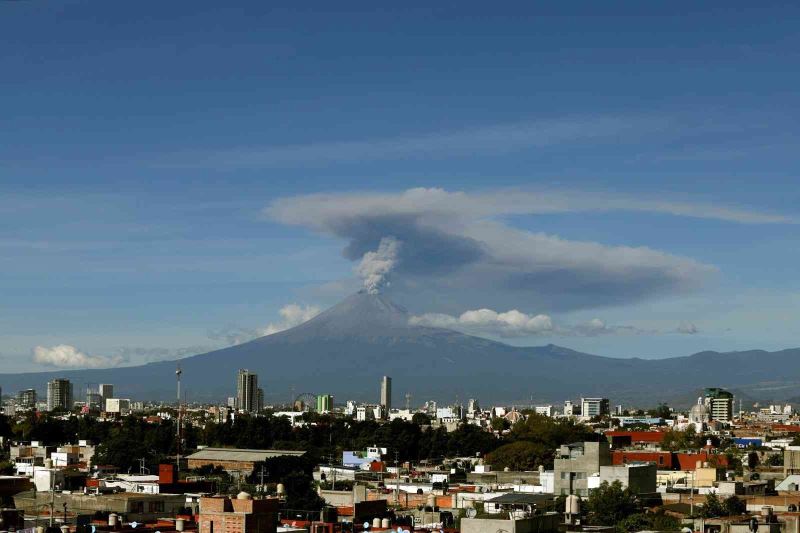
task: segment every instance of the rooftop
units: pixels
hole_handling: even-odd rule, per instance
[[[257,462],[276,457],[289,456],[302,456],[307,452],[294,450],[270,450],[248,449],[226,448],[204,448],[186,458],[192,460],[225,461]]]

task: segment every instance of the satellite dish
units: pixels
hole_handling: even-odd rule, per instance
[[[468,508],[466,512],[468,518],[474,518],[477,516],[477,512],[475,508]]]
[[[138,527],[138,522],[134,521],[129,524],[134,529]]]
[[[368,522],[364,522],[363,527],[363,529],[367,530],[368,528],[369,530],[370,524],[369,522]]]

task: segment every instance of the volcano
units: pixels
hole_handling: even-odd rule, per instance
[[[728,353],[704,352],[690,356],[655,360],[600,357],[557,346],[517,347],[454,331],[409,324],[409,313],[382,295],[359,292],[297,327],[230,347],[179,360],[189,401],[220,401],[235,394],[236,372],[241,367],[257,373],[268,403],[284,403],[303,392],[334,395],[338,404],[347,400],[378,402],[380,377],[387,375],[393,377],[394,405],[402,405],[405,393],[412,394],[415,406],[430,398],[444,403],[476,397],[483,403],[498,402],[525,404],[533,402],[558,402],[583,396],[607,396],[615,402],[651,406],[662,400],[679,405],[690,404],[704,386],[727,387],[750,399],[781,401],[794,396],[800,377],[800,349],[766,352],[759,350]],[[74,381],[76,394],[85,383],[114,383],[118,396],[139,400],[171,400],[175,393],[174,371],[178,361],[167,361],[132,367],[0,375],[0,385],[6,393],[32,387],[43,393],[48,380],[60,375]]]

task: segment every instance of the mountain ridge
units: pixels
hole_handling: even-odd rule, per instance
[[[518,347],[452,330],[408,324],[409,313],[383,296],[360,291],[299,326],[240,344],[176,360],[108,369],[62,370],[0,375],[0,385],[6,393],[30,387],[44,392],[46,381],[60,375],[74,381],[77,399],[81,399],[80,387],[86,383],[114,383],[119,396],[139,400],[167,400],[175,398],[174,368],[179,360],[183,371],[183,385],[192,400],[218,401],[235,394],[235,373],[239,367],[257,372],[269,403],[290,401],[290,391],[335,395],[338,403],[346,400],[377,401],[380,376],[389,374],[394,379],[395,402],[408,391],[420,405],[426,399],[448,402],[476,397],[484,402],[558,402],[583,396],[603,395],[615,402],[647,406],[662,401],[690,404],[704,386],[723,386],[759,400],[779,401],[796,395],[791,387],[800,381],[800,348],[769,352],[754,350],[727,353],[707,351],[666,359],[617,358],[588,354],[557,345]],[[776,378],[774,368],[782,368],[781,375]],[[773,363],[765,364],[765,352]]]

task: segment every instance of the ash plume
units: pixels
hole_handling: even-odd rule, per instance
[[[398,254],[401,247],[401,242],[392,236],[387,236],[382,238],[376,251],[369,251],[364,254],[359,264],[356,268],[356,272],[362,280],[365,288],[369,294],[378,294],[382,288],[389,284],[389,275],[397,263]]]

